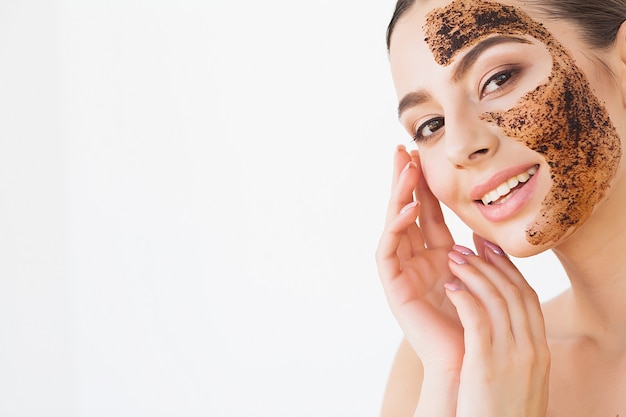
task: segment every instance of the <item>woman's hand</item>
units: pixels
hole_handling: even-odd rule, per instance
[[[446,294],[444,284],[457,282],[449,267],[448,254],[455,243],[444,221],[439,203],[428,187],[422,175],[417,150],[408,155],[404,147],[399,146],[395,156],[391,197],[388,208],[386,224],[376,254],[379,275],[390,307],[405,336],[424,365],[425,382],[429,375],[447,378],[458,383],[464,352],[463,329],[457,313]],[[415,223],[419,211],[419,226]],[[455,399],[451,403],[454,407]]]
[[[449,255],[451,270],[464,284],[446,284],[448,296],[456,307],[464,329],[465,353],[461,372],[456,417],[545,417],[547,408],[550,355],[546,339],[544,321],[537,295],[499,247],[475,236],[476,247],[482,257],[475,256],[471,250],[457,245]]]

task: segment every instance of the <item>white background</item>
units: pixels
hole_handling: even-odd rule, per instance
[[[409,141],[395,119],[395,98],[384,45],[384,32],[395,2],[251,0],[4,1],[0,2],[0,416],[187,416],[236,417],[377,416],[387,374],[401,335],[387,307],[377,279],[373,257],[384,215],[394,146]],[[563,279],[551,256],[520,265],[545,300],[563,287]],[[467,234],[450,216],[460,243],[470,244]]]

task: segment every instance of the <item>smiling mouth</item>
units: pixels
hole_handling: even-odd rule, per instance
[[[535,165],[526,171],[511,178],[501,184],[493,190],[483,196],[480,201],[485,205],[495,205],[502,204],[508,200],[514,193],[514,192],[520,188],[537,172],[539,165]]]

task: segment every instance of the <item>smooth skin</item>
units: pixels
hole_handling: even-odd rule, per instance
[[[455,188],[455,184],[428,180],[438,174],[449,182],[466,175],[458,170],[458,161],[431,147],[408,153],[402,145],[395,152],[392,188],[386,223],[376,255],[379,273],[389,305],[405,336],[392,369],[383,405],[382,417],[422,416],[541,417],[612,417],[626,414],[626,266],[623,253],[626,243],[626,177],[622,163],[606,197],[585,223],[567,237],[551,246],[564,267],[572,284],[571,289],[541,307],[535,293],[499,246],[475,235],[476,254],[468,248],[456,246],[442,216],[438,198]],[[576,29],[561,22],[542,22],[569,48],[600,99],[605,103],[624,145],[626,136],[626,24],[621,27],[614,49],[600,52],[606,66],[588,58],[594,54],[573,36]],[[421,9],[417,7],[403,19],[420,19],[427,11],[449,1],[430,1]],[[490,163],[507,165],[506,155],[488,153],[482,157],[486,166]],[[400,98],[411,81],[397,79],[404,72],[395,70],[394,77]],[[509,230],[492,234],[490,238],[505,246]],[[463,220],[487,230],[488,222],[461,216]],[[392,70],[394,65],[394,42],[402,42],[402,36],[396,33],[392,39]],[[496,136],[497,144],[505,149],[511,139]],[[533,201],[529,209],[536,214],[541,206]],[[450,199],[450,207],[459,213],[456,200]],[[453,117],[446,117],[446,128],[454,123]],[[530,250],[517,240],[513,246]],[[536,248],[537,253],[547,248]]]
[[[476,236],[476,245],[483,257],[476,256],[470,249],[454,245],[453,239],[444,221],[440,206],[421,175],[418,152],[408,155],[403,147],[399,147],[396,154],[392,196],[389,207],[390,216],[377,253],[380,276],[391,307],[405,334],[408,344],[404,344],[393,372],[385,407],[387,415],[413,415],[416,392],[403,390],[403,383],[415,388],[421,387],[421,398],[415,416],[448,415],[466,416],[544,415],[547,399],[547,382],[550,357],[546,341],[541,309],[536,294],[500,249]],[[494,401],[478,403],[475,399],[482,395],[492,397]],[[413,205],[413,190],[420,204]],[[541,395],[537,395],[536,385],[543,388]],[[402,372],[408,369],[416,369],[416,374]],[[415,223],[419,213],[420,227]],[[419,379],[424,374],[423,386]]]

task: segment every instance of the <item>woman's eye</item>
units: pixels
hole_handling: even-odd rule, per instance
[[[413,139],[417,142],[425,140],[430,136],[440,129],[445,125],[444,117],[438,117],[429,120],[419,126]]]
[[[481,96],[483,97],[496,91],[499,89],[511,79],[513,75],[513,70],[502,71],[497,73],[488,79],[484,85],[481,92]]]

